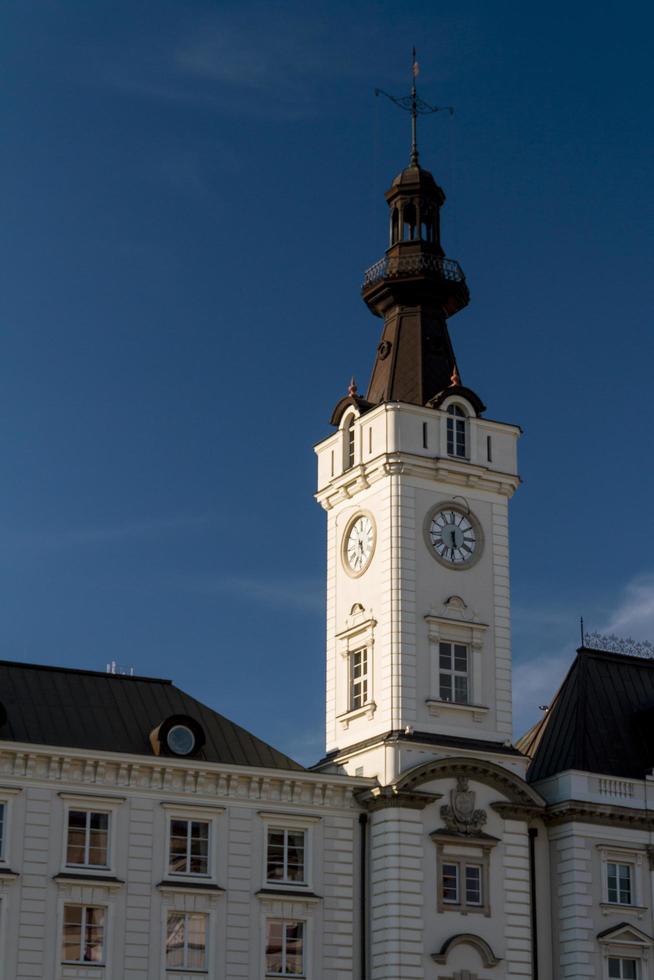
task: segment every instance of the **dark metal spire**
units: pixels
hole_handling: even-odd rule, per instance
[[[375,89],[375,96],[383,95],[401,108],[411,113],[411,126],[412,138],[410,162],[410,166],[418,166],[419,156],[417,142],[417,115],[429,114],[441,111],[447,111],[452,115],[454,110],[451,106],[441,107],[433,106],[422,99],[417,95],[416,84],[416,78],[419,73],[419,67],[416,57],[416,50],[414,46],[412,53],[412,84],[410,96],[396,97],[379,88]]]

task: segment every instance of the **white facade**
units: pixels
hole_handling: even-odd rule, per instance
[[[358,941],[355,929],[358,809],[353,798],[354,781],[307,773],[249,769],[139,756],[119,758],[110,753],[86,753],[5,743],[0,752],[0,802],[4,819],[0,873],[0,980],[71,978],[129,980],[188,980],[199,976],[252,978],[266,976],[265,949],[269,921],[302,923],[302,964],[305,975],[330,980],[352,978]],[[71,864],[68,846],[69,810],[108,815],[108,850],[104,868]],[[170,840],[172,820],[191,821],[209,829],[208,866],[205,873],[170,873]],[[302,882],[267,881],[267,832],[272,827],[302,833],[306,847]],[[166,963],[166,940],[170,934],[169,917],[176,912],[198,917],[206,950],[197,969],[173,968]],[[87,909],[101,909],[100,954],[96,962],[74,962],[64,955],[64,919]]]

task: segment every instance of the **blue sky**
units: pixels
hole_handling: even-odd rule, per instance
[[[447,253],[461,262],[471,287],[472,304],[451,323],[463,381],[481,394],[492,417],[520,423],[522,487],[512,503],[511,544],[518,729],[536,717],[574,653],[582,613],[589,627],[654,638],[652,406],[652,9],[649,4],[365,3],[53,2],[22,2],[0,10],[0,133],[0,260],[1,386],[0,633],[3,658],[103,669],[111,659],[177,683],[304,762],[322,753],[325,517],[314,501],[313,444],[329,432],[328,417],[353,372],[365,387],[381,327],[359,300],[361,272],[382,255],[386,240],[385,188],[409,156],[407,118],[372,94],[376,86],[401,94],[407,89],[411,45],[418,47],[422,96],[456,108],[421,125],[421,157],[447,192],[442,234]]]

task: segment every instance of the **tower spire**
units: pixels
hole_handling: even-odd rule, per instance
[[[410,167],[419,167],[419,156],[417,142],[417,115],[431,114],[440,111],[447,111],[451,116],[454,111],[452,106],[434,106],[428,103],[418,96],[416,86],[416,78],[419,73],[419,66],[416,56],[415,45],[412,50],[412,84],[410,96],[397,97],[379,88],[375,89],[375,96],[382,95],[401,108],[411,113],[411,128],[412,138],[410,160]]]

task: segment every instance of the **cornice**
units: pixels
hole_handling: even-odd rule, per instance
[[[478,489],[511,497],[522,481],[518,475],[494,470],[468,462],[459,462],[448,457],[429,457],[400,452],[381,454],[369,461],[351,468],[318,490],[314,498],[328,511],[344,500],[351,499],[384,476],[398,475],[409,476],[472,489]]]
[[[363,790],[356,794],[358,802],[369,812],[390,808],[404,808],[421,810],[430,804],[442,798],[442,794],[427,793],[418,791],[402,790],[395,785],[386,786]]]
[[[231,801],[242,801],[330,809],[357,808],[354,791],[374,784],[374,780],[307,771],[268,770],[158,757],[152,758],[105,753],[91,753],[80,750],[60,750],[37,746],[11,745],[5,742],[0,748],[0,779],[4,785],[3,792],[19,791],[27,784],[48,786],[63,796],[98,798],[114,804],[120,803],[127,791],[145,795],[173,797],[177,794],[184,798],[179,803],[213,806]],[[5,785],[9,779],[15,781],[13,786]]]
[[[553,827],[572,822],[580,822],[613,827],[621,826],[650,832],[654,831],[654,812],[643,808],[636,808],[624,807],[610,804],[590,803],[582,801],[569,800],[548,806],[542,814],[544,821],[548,826]]]

